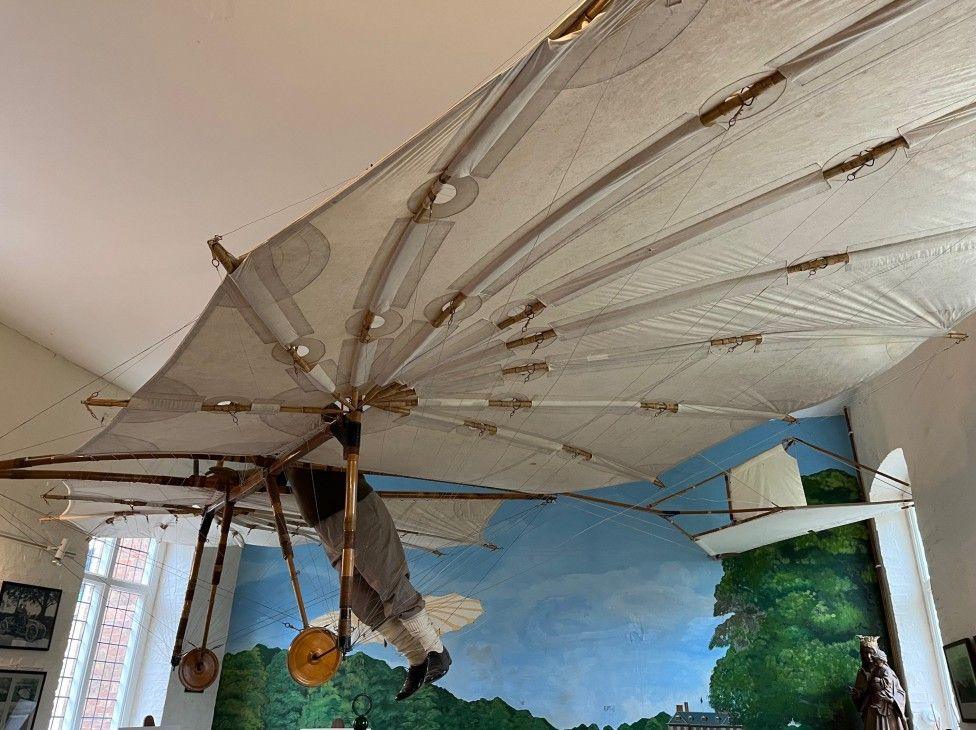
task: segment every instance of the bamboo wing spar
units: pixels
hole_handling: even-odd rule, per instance
[[[200,517],[213,497],[212,490],[174,485],[153,485],[90,481],[70,481],[69,494],[50,493],[45,497],[53,504],[64,503],[65,508],[58,519],[67,520],[82,530],[105,537],[145,537],[173,543],[192,545],[197,539]],[[507,496],[498,497],[483,493],[473,500],[469,493],[381,491],[405,546],[434,551],[462,545],[473,545],[493,548],[484,535],[486,527]],[[278,546],[274,514],[264,495],[254,495],[236,502],[231,538],[239,544]],[[305,524],[291,495],[284,493],[281,497],[282,509],[293,544],[319,543],[319,536]]]

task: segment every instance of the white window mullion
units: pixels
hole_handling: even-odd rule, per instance
[[[90,679],[93,653],[97,640],[97,635],[102,625],[109,588],[109,578],[114,560],[116,539],[107,539],[100,542],[104,547],[95,565],[89,566],[89,560],[86,560],[86,571],[91,567],[92,573],[85,572],[86,579],[95,584],[97,597],[94,603],[95,609],[90,627],[85,633],[86,641],[84,642],[78,666],[81,670],[73,683],[73,690],[70,715],[70,722],[65,725],[74,730],[79,730],[81,726],[82,711],[84,706]]]
[[[151,648],[150,642],[154,639],[151,627],[157,612],[160,590],[161,576],[167,553],[166,545],[154,543],[149,555],[150,574],[146,590],[143,596],[135,641],[132,642],[132,657],[148,656],[152,653],[147,651],[147,646]],[[124,684],[120,692],[120,703],[121,711],[117,718],[120,725],[136,725],[142,722],[142,717],[132,717],[135,695],[133,691],[139,688],[143,679],[143,670],[140,666],[137,672],[131,662]]]
[[[86,632],[87,644],[84,648],[84,663],[80,665],[82,669],[81,676],[73,702],[73,720],[70,726],[76,730],[80,730],[83,711],[91,677],[94,650],[97,644],[97,637],[103,622],[106,604],[108,599],[109,585],[107,579],[94,579],[98,584],[98,594],[97,609],[95,613],[95,619],[92,623],[91,630]],[[111,566],[111,561],[108,561],[107,565]]]
[[[50,727],[56,730],[68,730],[77,726],[76,718],[79,698],[87,680],[88,664],[89,657],[105,591],[103,586],[97,581],[84,578],[79,593],[79,597],[69,630],[69,639],[58,682]]]
[[[133,659],[137,655],[136,650],[142,632],[143,618],[145,611],[146,595],[139,594],[137,606],[133,614],[131,631],[122,665],[121,677],[116,695],[116,700],[113,718],[112,727],[120,727],[123,723],[124,711],[129,703],[127,699],[127,694],[132,678],[132,667]]]
[[[156,550],[155,541],[135,539],[96,539],[90,544],[80,599],[90,587],[91,599],[73,666],[66,661],[60,674],[56,701],[61,701],[51,719],[50,730],[80,730],[81,726],[98,728],[119,727],[131,703],[126,693],[136,684],[131,670],[134,660],[145,643],[147,615],[151,615],[151,603],[157,589],[157,571],[153,569]],[[64,684],[71,681],[65,699]],[[75,615],[81,610],[78,603]]]

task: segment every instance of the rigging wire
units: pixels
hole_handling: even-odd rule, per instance
[[[164,561],[154,557],[150,557],[146,560],[156,568],[176,578],[187,579],[189,574]],[[77,524],[69,521],[62,521],[58,523],[83,536],[86,541],[94,539],[106,539],[95,535],[94,530],[86,531]],[[0,492],[0,497],[14,503],[22,508],[39,516],[47,516],[44,512]],[[280,609],[249,597],[244,596],[245,600],[262,607],[272,612],[280,612]],[[218,592],[232,598],[235,594],[235,590],[218,587]],[[203,577],[197,580],[198,585],[210,587],[212,583]],[[50,542],[50,537],[41,534],[40,540]],[[133,511],[132,517],[139,517],[140,513]],[[129,519],[125,517],[120,519]]]
[[[453,576],[449,576],[435,586],[434,580],[443,576],[447,569],[446,567],[433,576],[429,576],[422,581],[419,578],[414,584],[421,594],[433,595],[445,585]],[[526,512],[537,510],[532,519],[522,520],[523,524],[522,530],[518,534],[511,544],[506,548],[500,547],[496,552],[500,554],[489,567],[486,573],[491,571],[493,567],[497,564],[505,550],[513,546],[522,536],[538,515],[539,509],[542,505],[536,505],[524,511]],[[362,622],[368,625],[373,621],[379,618],[384,609],[381,604],[373,609],[373,614],[365,618],[361,618]],[[458,559],[466,553],[470,557],[472,545],[467,545],[459,553]],[[513,525],[517,526],[518,523],[514,522],[509,526]],[[422,582],[427,585],[422,587]],[[453,563],[457,563],[456,559]]]
[[[911,159],[905,162],[895,173],[887,177],[883,184],[876,189],[850,213],[841,221],[828,230],[815,241],[808,248],[806,253],[808,253],[821,242],[831,233],[845,223],[859,211],[887,185],[899,175],[911,162]],[[745,310],[748,306],[762,295],[768,288],[769,288],[767,285],[763,290],[756,294],[734,314],[728,320],[725,325],[716,332],[720,331],[740,313]],[[693,384],[701,379],[708,370],[713,367],[721,358],[721,353],[718,358],[714,358],[712,362],[706,366],[704,370],[696,377],[695,381],[686,385],[685,390],[687,392],[691,390]],[[696,324],[702,320],[709,312],[721,303],[725,298],[738,284],[734,284],[725,295],[717,301],[711,304],[705,312],[696,320]],[[821,202],[813,212],[817,212],[825,203],[829,201],[838,190],[842,189],[846,183],[842,183],[834,191]],[[808,220],[813,213],[811,213],[787,234],[787,238],[795,232],[802,224]],[[782,301],[783,301],[809,281],[809,279],[806,281],[802,281],[796,290],[788,292]],[[599,435],[589,442],[591,443],[601,436],[615,424],[611,424]],[[682,434],[690,430],[691,425],[671,439],[672,442]],[[665,377],[665,380],[672,375],[680,370],[680,364],[673,369],[671,374]],[[751,327],[757,329],[765,317]],[[785,238],[774,247],[773,251],[785,242]],[[771,250],[764,259],[768,258],[772,254]],[[818,338],[813,344],[822,340],[824,338]],[[660,384],[660,382],[652,386],[650,390]],[[785,315],[781,315],[780,318],[773,321],[778,321]],[[750,271],[754,270],[758,264],[756,264]],[[648,370],[646,368],[644,372]],[[748,389],[744,389],[743,392]]]
[[[498,554],[494,562],[490,564],[471,590],[473,594],[477,595],[479,587],[495,568],[497,568],[501,561],[506,555],[507,551],[511,550],[534,524],[542,512],[543,505],[538,505],[536,510],[530,519],[525,520],[523,528],[508,545],[499,549]],[[452,619],[458,608],[448,617]],[[440,587],[443,587],[443,582]]]
[[[729,145],[724,144],[726,133],[723,133],[720,143],[716,145],[690,185],[673,209],[668,219],[660,230],[666,229],[686,198],[701,180],[717,154]],[[634,268],[622,281],[614,293],[600,309],[600,315],[613,304],[626,288],[638,270]],[[583,334],[576,338],[569,356],[570,361],[574,357],[581,343],[590,330],[594,318],[585,328]],[[545,462],[524,480],[520,488],[524,489],[527,484],[551,462],[554,454],[546,456]],[[573,430],[575,435],[610,409],[603,407],[596,415]],[[540,400],[544,400],[552,393],[565,371],[560,371],[545,392]],[[570,462],[567,461],[557,466],[553,476],[557,475]],[[619,392],[618,397],[630,386]],[[532,414],[524,420],[528,422]],[[588,444],[592,444],[596,439],[592,439]]]
[[[918,274],[918,272],[931,265],[947,254],[946,250],[932,257],[920,266],[883,292],[867,302],[858,310],[853,313],[845,322],[845,323],[851,320],[868,306],[875,303],[882,298]],[[822,337],[815,340],[797,353],[762,377],[754,383],[752,387],[754,387],[787,365],[792,362],[802,354],[807,351],[823,338]],[[736,397],[742,394],[743,390]],[[892,266],[892,270],[897,267]]]
[[[108,376],[113,372],[141,355],[145,355],[151,350],[182,331],[196,322],[197,318],[194,319],[154,342],[144,349],[124,360],[120,363],[54,402],[38,411],[0,435],[0,440],[8,436],[65,401],[97,383],[102,382],[110,383]]]
[[[781,110],[778,112],[768,116],[765,120],[762,120],[759,124],[755,125],[752,126],[746,133],[753,131],[757,128],[769,123],[774,119],[777,118],[789,110],[788,107],[787,109]],[[815,95],[823,92],[823,90],[819,90],[816,94],[808,94],[804,96],[803,96],[795,102],[797,104],[804,103],[808,101],[815,96]],[[857,73],[858,74],[865,72],[865,71],[872,66],[869,65],[859,70]],[[741,139],[745,134],[741,135],[740,135],[733,141],[737,141]],[[903,46],[898,49],[894,49],[897,50],[904,50],[907,46]],[[832,194],[831,195],[827,197],[832,197],[834,193],[830,193]],[[875,63],[880,62],[879,58]],[[591,421],[596,419],[596,415]],[[578,428],[582,428],[587,424],[584,424],[585,425]],[[849,78],[850,77],[845,77],[845,79]],[[755,267],[754,265],[753,270]],[[884,58],[884,56],[881,57]],[[884,54],[887,55],[889,54]]]
[[[526,49],[536,44],[549,35],[549,28],[574,9],[579,6],[579,2],[576,0],[550,22],[545,30],[534,35],[514,52],[491,70],[461,96],[461,100],[446,110],[438,119],[449,113],[455,108],[460,106],[486,83],[497,76],[515,60],[521,57]],[[302,198],[240,225],[235,228],[220,235],[225,238],[254,224],[265,220],[312,199],[337,190],[358,179],[374,168],[377,163],[375,162],[369,165],[364,172],[358,173]],[[398,147],[379,158],[378,162],[383,162],[398,151]],[[328,201],[322,201],[321,205]]]
[[[51,542],[50,537],[42,532],[34,530],[28,523],[16,517],[13,511],[2,514],[3,518],[23,536],[33,541],[38,541],[47,543]],[[79,564],[84,571],[85,564],[81,563],[78,558],[66,554],[60,565],[80,583],[86,579],[85,575],[79,575],[72,570],[65,561],[70,561]],[[0,494],[0,497],[19,506],[23,509],[38,514],[43,514],[38,510],[5,494]],[[148,625],[133,617],[136,625],[146,630],[147,634],[154,635],[152,631]],[[152,613],[151,608],[145,607],[146,611],[152,620],[158,620]],[[104,585],[110,585],[103,580],[97,580]]]
[[[102,430],[106,427],[100,423],[99,425],[73,432],[63,434],[53,438],[48,439],[25,446],[19,447],[6,452],[0,453],[0,457],[17,453],[22,454],[37,447],[76,436]]]
[[[249,632],[256,631],[276,623],[285,623],[276,619],[262,619],[255,623],[238,628],[228,634],[228,641]],[[329,607],[338,598],[338,588],[326,592],[322,595],[306,601],[306,607],[321,606]],[[537,509],[540,505],[535,505],[500,521],[495,528],[507,523],[511,523],[533,509]],[[427,581],[424,572],[418,572],[415,584],[419,589]],[[476,554],[480,552],[480,546],[466,545],[459,548],[458,553],[468,553],[471,548],[477,547]],[[428,576],[431,571],[436,571],[441,561],[434,558],[427,570]],[[501,532],[510,532],[514,527],[510,524]],[[291,615],[283,611],[282,618]],[[497,540],[501,533],[492,537]]]
[[[613,72],[609,76],[602,84],[601,92],[589,116],[575,148],[554,191],[552,198],[546,210],[546,217],[550,214],[553,206],[582,148],[594,120],[604,101],[616,75],[620,62],[630,43],[633,31],[645,8],[638,15],[630,25],[627,35],[614,62]],[[541,239],[541,231],[536,237],[529,251],[522,259],[521,267],[509,288],[505,306],[507,308],[522,276],[528,265]],[[504,448],[487,473],[493,472],[509,452],[512,444],[508,443]],[[520,489],[524,489],[526,485],[539,470],[538,468],[531,476],[522,483]],[[479,416],[483,419],[485,409],[481,409]],[[497,388],[503,386],[497,386],[491,390],[497,394]],[[552,456],[546,458],[547,465]],[[527,422],[531,415],[522,422]],[[515,409],[511,415],[515,416]]]

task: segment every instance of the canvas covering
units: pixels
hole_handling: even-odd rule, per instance
[[[742,521],[754,517],[771,508],[807,505],[801,477],[796,459],[786,452],[781,444],[729,470],[728,477],[729,507],[734,511],[730,517],[735,521]],[[740,511],[755,506],[759,512]]]
[[[484,611],[481,601],[454,593],[438,596],[429,595],[424,597],[426,611],[438,636],[459,630],[475,622]],[[358,645],[370,643],[384,643],[386,640],[380,632],[359,621],[358,617],[353,615],[352,631],[353,643]],[[339,620],[339,611],[334,611],[322,615],[312,620],[311,625],[327,628],[336,632]]]
[[[335,196],[253,250],[224,282],[175,354],[83,452],[278,454],[321,425],[318,415],[278,413],[279,405],[325,406],[350,393],[397,382],[416,390],[418,402],[407,414],[366,408],[361,466],[377,472],[544,493],[651,480],[669,467],[743,429],[829,399],[891,367],[928,338],[943,337],[976,306],[976,121],[976,0],[794,1],[774,0],[615,0],[586,27],[542,42]],[[776,69],[785,79],[742,108],[706,125],[699,112]],[[900,134],[906,145],[828,181],[822,170]],[[199,409],[226,399],[254,406],[235,418]],[[341,466],[340,447],[329,441],[308,458]],[[797,272],[790,265],[844,252],[848,260]],[[499,326],[528,307],[542,305],[530,318]],[[762,337],[718,346],[711,341],[751,334]],[[438,321],[446,305],[461,298],[463,306]],[[299,347],[309,370],[298,366],[289,349]],[[535,335],[541,338],[518,347],[510,343]],[[535,363],[532,371],[502,372]]]
[[[72,482],[68,488],[74,494],[103,501],[71,500],[62,516],[83,530],[104,537],[143,537],[173,543],[192,545],[197,541],[200,521],[198,514],[175,514],[167,507],[129,507],[122,501],[128,499],[193,509],[205,506],[213,496],[208,490],[182,487],[108,482]],[[417,498],[390,498],[385,501],[404,546],[431,551],[462,545],[486,545],[485,528],[501,504],[501,500],[450,500]],[[234,542],[266,546],[279,545],[272,512],[265,494],[256,494],[237,502],[231,535]],[[283,510],[293,544],[319,544],[320,540],[316,532],[305,524],[293,497],[286,493],[281,496]],[[216,544],[219,530],[215,526],[207,539],[210,544]]]
[[[911,506],[911,502],[901,501],[786,507],[765,516],[760,516],[696,536],[693,540],[710,555],[717,556],[736,554],[813,532],[817,532],[871,519]]]

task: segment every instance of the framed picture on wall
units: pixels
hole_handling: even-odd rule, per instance
[[[6,730],[29,730],[34,727],[36,711],[43,688],[46,674],[42,672],[13,670],[0,670],[0,726]]]
[[[0,648],[47,651],[50,647],[51,639],[62,593],[60,589],[29,585],[5,580],[0,588]]]
[[[976,646],[972,639],[964,639],[944,646],[944,651],[955,696],[963,721],[976,721]]]

